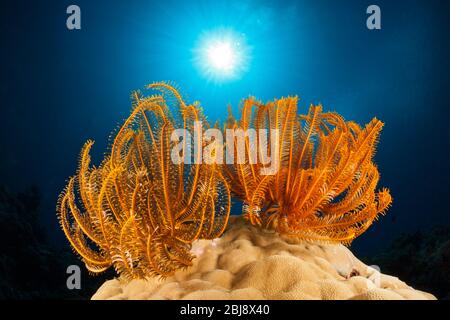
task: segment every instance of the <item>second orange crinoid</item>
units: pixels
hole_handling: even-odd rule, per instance
[[[203,164],[198,161],[192,164],[182,163],[177,164],[170,158],[174,143],[170,138],[174,129],[199,130],[200,138],[207,123],[202,121],[203,127],[194,127],[194,123],[204,119],[198,107],[186,104],[174,88],[164,83],[148,86],[161,91],[162,95],[143,97],[137,92],[133,94],[134,106],[133,112],[116,134],[109,153],[99,167],[91,167],[89,153],[93,143],[89,140],[82,149],[78,173],[70,179],[66,188],[60,197],[57,210],[62,228],[72,247],[80,256],[92,273],[99,273],[113,265],[119,274],[128,278],[143,278],[156,275],[168,276],[178,269],[188,267],[194,257],[190,251],[192,242],[197,239],[212,239],[221,235],[227,224],[230,207],[230,193],[228,185],[221,173],[221,168],[214,164]],[[170,112],[168,106],[176,108],[176,112]]]
[[[343,243],[348,244],[367,229],[377,217],[387,209],[392,200],[388,190],[375,191],[379,177],[379,172],[373,161],[376,145],[384,123],[375,118],[363,128],[353,122],[346,122],[337,113],[323,112],[321,106],[311,106],[307,115],[297,115],[297,97],[290,97],[263,104],[250,97],[243,102],[240,119],[236,120],[231,114],[226,124],[225,129],[240,129],[246,132],[253,129],[256,134],[257,149],[250,141],[249,135],[244,136],[240,155],[243,161],[228,166],[226,171],[233,193],[244,202],[244,215],[251,223],[275,230],[282,234],[308,240]],[[262,174],[264,167],[260,152],[264,148],[268,149],[268,156],[278,169],[272,174]],[[261,129],[266,130],[270,138],[263,141],[258,133]],[[235,149],[241,144],[235,136]],[[251,161],[257,157],[260,161]],[[275,139],[278,143],[272,144]]]

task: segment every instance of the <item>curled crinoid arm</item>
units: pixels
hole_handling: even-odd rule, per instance
[[[230,114],[224,129],[241,129],[246,130],[277,129],[279,141],[274,150],[271,144],[258,144],[258,149],[268,148],[273,162],[275,157],[279,164],[278,170],[271,176],[263,175],[260,169],[264,167],[259,158],[256,164],[251,161],[251,150],[247,137],[242,154],[245,159],[226,168],[225,172],[233,193],[244,202],[243,212],[245,217],[253,224],[275,230],[285,235],[313,241],[349,243],[367,229],[379,215],[384,213],[392,201],[388,189],[376,192],[379,175],[378,169],[372,161],[383,123],[375,118],[364,128],[353,122],[347,122],[335,112],[323,112],[321,106],[311,106],[307,115],[297,115],[297,97],[290,97],[263,104],[251,97],[243,102],[240,120],[236,119]],[[269,131],[271,141],[273,134]]]
[[[220,236],[224,230],[228,220],[230,209],[230,192],[228,182],[223,176],[220,166],[214,163],[206,164],[193,158],[179,163],[172,162],[171,153],[177,142],[172,140],[172,133],[177,129],[197,130],[201,138],[208,125],[198,106],[186,104],[176,89],[165,83],[156,83],[148,86],[152,89],[160,90],[161,94],[145,97],[139,92],[132,93],[133,109],[131,114],[113,137],[110,151],[98,168],[91,167],[89,153],[93,143],[89,140],[81,151],[80,163],[77,176],[70,179],[65,191],[61,194],[57,209],[62,228],[74,250],[79,254],[89,270],[95,273],[102,272],[112,265],[120,275],[126,278],[144,278],[158,275],[164,277],[173,274],[176,270],[190,266],[195,256],[190,252],[193,241],[200,239],[212,239]],[[195,124],[201,122],[201,127]]]

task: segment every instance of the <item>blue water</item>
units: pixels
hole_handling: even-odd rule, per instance
[[[365,123],[375,116],[386,123],[376,157],[382,177],[380,186],[390,187],[395,203],[385,217],[354,243],[356,248],[366,253],[381,248],[401,232],[421,229],[450,222],[446,200],[450,198],[449,150],[450,144],[449,113],[449,72],[448,15],[450,7],[446,1],[375,1],[382,8],[382,30],[370,31],[366,28],[366,7],[372,3],[363,1],[88,1],[8,1],[1,4],[1,87],[0,148],[1,152],[0,183],[14,190],[21,190],[33,183],[39,186],[43,196],[42,219],[51,238],[65,243],[56,221],[54,208],[58,194],[65,184],[66,178],[75,172],[79,150],[87,138],[95,139],[94,160],[99,162],[107,145],[108,134],[130,113],[130,92],[158,79],[175,81],[190,101],[200,100],[210,121],[225,118],[228,103],[236,110],[241,99],[251,94],[263,100],[296,94],[301,97],[301,110],[305,111],[310,103],[322,103],[325,110],[337,111],[347,119]],[[252,58],[247,71],[237,80],[225,83],[215,83],[203,78],[192,62],[192,50],[201,32],[223,27],[243,34],[252,50]],[[80,6],[82,13],[82,30],[69,32],[65,27],[66,7],[72,2]]]

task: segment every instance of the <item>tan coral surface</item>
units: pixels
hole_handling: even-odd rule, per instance
[[[365,300],[404,299],[436,299],[431,294],[416,290],[395,277],[383,274],[361,262],[344,246],[336,245],[313,244],[291,240],[250,225],[240,218],[230,219],[229,228],[219,240],[201,240],[194,243],[193,251],[197,256],[192,267],[163,280],[156,278],[148,280],[134,280],[130,282],[120,279],[109,280],[102,285],[91,299],[190,299],[194,300],[213,299],[357,299]]]

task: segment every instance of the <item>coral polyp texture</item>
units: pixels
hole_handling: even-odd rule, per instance
[[[247,132],[252,129],[259,133],[261,129],[268,129],[269,139],[262,140],[260,136],[256,134],[258,149],[269,149],[267,157],[278,166],[274,174],[264,174],[264,161],[254,161],[256,155],[254,146],[250,141],[249,135],[245,136],[245,152],[241,153],[242,160],[226,167],[226,175],[234,194],[244,202],[244,215],[252,224],[275,230],[284,235],[309,240],[348,244],[367,229],[379,215],[385,211],[391,203],[392,199],[387,189],[376,192],[379,174],[373,158],[383,123],[375,118],[363,128],[353,122],[347,122],[335,112],[323,112],[321,106],[311,106],[307,115],[298,115],[297,110],[297,97],[288,97],[263,104],[251,97],[243,101],[240,120],[236,120],[230,113],[225,129],[241,129]],[[235,147],[239,144],[236,137]],[[272,144],[273,139],[279,143]]]
[[[170,159],[174,143],[170,137],[174,129],[183,128],[193,132],[197,129],[199,138],[207,128],[207,123],[198,106],[186,104],[178,92],[171,86],[165,83],[150,84],[148,88],[159,90],[160,94],[144,98],[139,92],[132,93],[133,111],[113,137],[110,151],[98,168],[90,166],[90,152],[93,142],[89,140],[82,149],[77,174],[69,179],[68,185],[59,198],[57,210],[61,226],[72,247],[81,258],[90,272],[99,273],[113,265],[117,272],[126,279],[151,277],[157,275],[164,277],[171,275],[177,270],[190,266],[194,257],[190,250],[193,241],[199,239],[213,239],[220,236],[226,227],[230,209],[230,193],[227,181],[223,178],[220,167],[215,164],[204,164],[197,161],[176,163]],[[193,126],[197,121],[202,121],[202,126]]]

